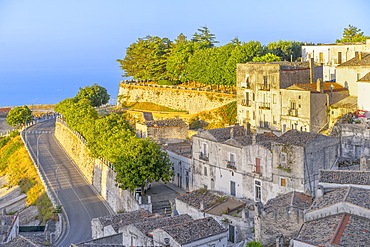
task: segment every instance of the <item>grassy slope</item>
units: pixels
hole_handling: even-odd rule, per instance
[[[39,210],[39,218],[44,223],[49,219],[55,216],[54,209],[51,202],[48,197],[42,184],[35,167],[19,135],[11,138],[9,137],[0,139],[0,175],[2,176],[7,175],[8,179],[8,187],[19,185],[23,193],[26,193],[27,196],[26,205],[36,205]]]

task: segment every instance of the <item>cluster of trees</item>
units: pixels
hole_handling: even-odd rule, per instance
[[[170,181],[172,173],[171,169],[171,164],[167,153],[162,151],[158,145],[149,139],[140,139],[135,136],[133,129],[123,114],[112,113],[104,117],[100,117],[95,108],[109,101],[109,96],[105,90],[95,90],[90,87],[81,88],[76,97],[64,100],[58,103],[55,107],[55,111],[62,114],[68,126],[83,135],[93,156],[103,158],[111,162],[117,175],[116,180],[120,188],[124,189],[128,189],[132,191],[141,186],[143,194],[146,182],[158,181],[161,180],[166,182]]]
[[[272,42],[265,46],[257,41],[242,42],[237,38],[222,46],[216,47],[217,41],[215,35],[206,27],[202,27],[193,35],[192,39],[189,39],[181,33],[174,41],[156,36],[147,36],[139,39],[127,48],[125,58],[117,60],[124,72],[123,77],[133,77],[140,80],[150,80],[157,81],[166,80],[180,83],[192,81],[208,85],[215,85],[234,86],[236,79],[236,64],[250,61],[259,62],[268,62],[284,60],[298,60],[301,55],[301,50],[302,42],[280,40],[276,42]]]
[[[19,106],[21,107],[16,107],[10,110],[7,116],[6,120],[7,124],[14,127],[24,125],[29,122],[33,120],[32,111],[27,107],[29,106]]]
[[[344,36],[340,39],[338,39],[337,38],[336,43],[356,42],[363,42],[367,40],[365,39],[370,39],[370,36],[365,36],[363,32],[358,28],[354,26],[350,25],[349,24],[348,28],[344,28],[343,35]]]

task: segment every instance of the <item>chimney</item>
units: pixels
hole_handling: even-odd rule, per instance
[[[322,93],[323,93],[324,89],[323,91],[323,81],[319,78],[318,80],[317,78],[316,87],[316,91]]]
[[[232,126],[230,129],[230,139],[233,139],[234,137],[234,129]]]
[[[313,74],[314,66],[314,58],[310,58],[309,62],[310,72],[310,82],[312,85],[313,81],[313,76],[314,72]]]
[[[358,59],[361,60],[362,60],[362,52],[360,50],[358,53]]]

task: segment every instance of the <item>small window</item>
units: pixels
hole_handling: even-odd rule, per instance
[[[273,104],[276,104],[276,94],[273,94]]]
[[[204,176],[208,176],[207,173],[207,167],[204,167]]]
[[[282,187],[286,187],[286,184],[287,182],[285,178],[280,178],[280,186]]]
[[[301,99],[301,95],[300,96],[299,94],[298,99]]]
[[[283,166],[285,166],[287,162],[287,153],[283,152],[281,152],[280,155],[280,164]]]
[[[360,73],[357,73],[357,82],[360,78]]]
[[[255,180],[255,184],[254,195],[255,201],[261,201],[261,181],[257,180]]]

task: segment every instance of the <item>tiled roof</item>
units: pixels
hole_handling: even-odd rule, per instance
[[[204,218],[185,223],[186,224],[180,224],[175,226],[165,227],[161,229],[167,232],[178,244],[182,245],[196,241],[204,238],[209,237],[220,234],[220,233],[227,232],[227,229],[223,228],[216,220],[211,217],[206,217],[208,218]]]
[[[331,246],[327,245],[331,240],[335,231],[340,223],[342,216],[340,215],[335,215],[307,222],[304,223],[298,235],[297,240],[317,246]]]
[[[323,90],[325,93],[330,92],[348,91],[349,90],[345,88],[339,84],[334,82],[324,82],[323,85]],[[301,90],[306,91],[317,92],[317,88],[316,83],[307,84],[309,83],[305,84],[295,84],[287,88],[289,91],[289,89],[294,90]],[[330,88],[332,85],[332,90],[330,90]]]
[[[103,227],[111,225],[117,233],[120,227],[134,223],[141,219],[154,216],[153,214],[148,211],[144,210],[139,210],[135,211],[109,216],[106,216],[98,218],[103,226]]]
[[[325,217],[307,222],[304,223],[300,231],[296,240],[311,244],[317,246],[370,246],[370,220],[359,216],[342,213],[337,215]]]
[[[99,238],[93,239],[83,242],[77,244],[73,244],[70,246],[75,247],[120,247],[126,246],[122,244],[123,242],[123,234],[121,233],[117,233],[119,234],[115,234]]]
[[[183,224],[194,220],[187,214],[183,214],[181,215],[170,217],[164,217],[150,218],[144,219],[133,224],[136,228],[144,234],[146,235],[150,232],[156,229],[161,228],[168,227],[179,224]]]
[[[213,136],[216,140],[218,142],[223,142],[231,138],[231,134],[229,133],[233,132],[234,137],[246,136],[245,135],[245,130],[243,126],[231,126],[233,127],[220,128],[212,129],[205,131],[207,132]]]
[[[350,170],[352,171],[336,170],[337,171],[329,170],[320,170],[319,181],[320,182],[325,183],[344,184],[365,185],[370,185],[370,171]]]
[[[332,205],[342,202],[346,202],[363,208],[370,209],[370,190],[366,189],[348,186],[349,187],[340,187],[324,193],[323,197],[316,197],[314,201],[308,211],[313,211]]]
[[[370,72],[368,73],[364,76],[365,77],[360,78],[359,82],[370,82]]]
[[[319,134],[308,132],[304,132],[296,130],[289,130],[281,136],[276,139],[276,142],[290,144],[300,146],[306,146],[310,143],[315,141],[315,139],[320,138],[324,138],[322,139],[328,138],[335,139],[330,137],[329,137]]]
[[[355,96],[349,96],[337,102],[332,105],[331,104],[331,108],[342,108],[357,109],[357,97]]]
[[[179,118],[172,118],[174,119],[157,120],[147,121],[142,124],[146,125],[148,127],[184,127],[188,125],[181,119]]]
[[[299,192],[297,192],[293,191],[276,197],[267,201],[267,202],[264,206],[264,211],[268,212],[268,213],[276,210],[280,208],[294,207],[297,208],[304,210],[304,209],[308,209],[312,203],[312,197],[306,194]]]
[[[337,66],[338,67],[355,66],[370,66],[370,53],[368,53],[362,52],[361,55],[362,57],[360,61],[359,56],[360,55],[357,55],[353,58]]]
[[[162,145],[163,149],[179,154],[188,158],[191,158],[192,154],[192,146],[190,142],[185,141],[185,142],[174,143]]]

